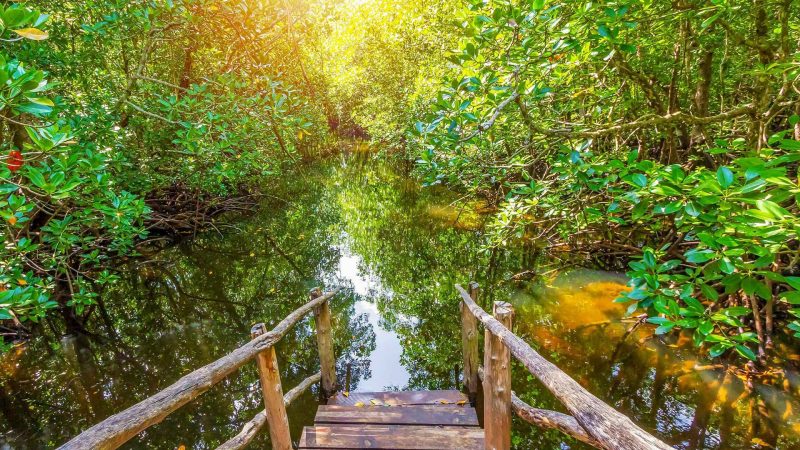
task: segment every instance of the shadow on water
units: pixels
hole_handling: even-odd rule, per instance
[[[700,360],[684,340],[651,338],[652,328],[643,326],[623,338],[632,323],[619,321],[625,311],[612,302],[626,281],[618,275],[583,270],[560,276],[547,283],[509,283],[513,274],[532,267],[538,256],[534,248],[482,252],[483,205],[462,202],[458,195],[440,188],[421,190],[417,183],[363,151],[314,164],[270,188],[259,212],[220,232],[210,232],[125,267],[119,285],[103,295],[109,318],[90,323],[91,336],[61,336],[57,326],[42,326],[35,339],[3,356],[0,365],[0,444],[12,448],[52,448],[96,422],[166,387],[179,377],[247,342],[251,324],[263,321],[269,328],[307,300],[307,291],[317,285],[346,287],[347,291],[332,303],[339,379],[343,382],[349,366],[351,390],[416,389],[449,389],[457,387],[461,354],[457,298],[453,285],[475,279],[488,288],[484,301],[512,298],[518,309],[517,331],[582,384],[669,442],[684,448],[748,448],[763,443],[786,449],[800,447],[796,431],[797,377],[793,356],[778,366],[786,369],[772,379],[748,381]],[[262,406],[255,368],[251,363],[207,393],[128,443],[125,448],[213,448],[235,434]],[[288,334],[277,350],[284,388],[289,389],[318,369],[315,338],[308,318]],[[560,435],[515,422],[513,443],[519,449],[584,448]],[[514,388],[524,399],[540,407],[559,408],[551,396],[519,367],[515,367]],[[297,440],[303,425],[311,424],[316,408],[316,392],[308,392],[289,408],[292,435]],[[268,446],[268,436],[262,432],[252,448]]]

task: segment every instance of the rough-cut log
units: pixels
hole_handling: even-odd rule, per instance
[[[223,357],[186,375],[167,388],[121,412],[116,414],[93,426],[59,448],[64,450],[85,449],[113,449],[117,448],[142,431],[161,421],[171,413],[206,391],[252,359],[259,353],[275,344],[288,332],[290,328],[318,305],[332,298],[338,291],[338,289],[317,298],[294,311],[269,332],[249,342]]]
[[[315,308],[314,312],[314,316],[316,328],[316,335],[318,346],[318,352],[320,363],[320,370],[322,375],[320,392],[322,397],[325,401],[336,393],[337,385],[335,359],[332,333],[331,318],[331,313],[329,302],[324,302]],[[321,291],[317,288],[310,292],[311,301],[321,295]]]
[[[255,437],[267,421],[266,411],[261,411],[243,426],[240,432],[235,436],[217,448],[217,450],[239,450],[245,448]],[[285,406],[289,406],[293,401],[314,384],[320,381],[321,377],[320,371],[315,374],[307,378],[284,395],[284,402]]]
[[[512,400],[512,409],[517,416],[529,423],[542,428],[558,430],[570,436],[594,447],[601,448],[600,444],[593,438],[588,433],[577,421],[574,417],[557,411],[535,408],[524,402],[512,391],[511,402]],[[482,365],[478,370],[479,378],[484,380],[484,371]]]
[[[273,450],[292,450],[292,444],[289,424],[283,397],[283,393],[276,353],[274,346],[268,348],[256,356],[256,362],[259,374],[259,380],[262,391],[270,437]],[[253,326],[251,334],[254,339],[266,333],[266,327],[262,322]]]
[[[525,342],[480,308],[460,285],[456,285],[457,290],[476,318],[483,323],[484,327],[508,347],[512,355],[516,358],[560,401],[578,422],[597,442],[600,448],[611,450],[621,449],[632,450],[671,449],[670,446],[643,430],[627,417],[614,409],[592,394],[556,366],[537,353]]]
[[[476,400],[478,389],[478,375],[477,371],[479,354],[478,347],[477,320],[464,303],[460,303],[460,308],[461,312],[462,334],[463,374],[464,379],[463,382],[467,392],[470,402],[474,404]],[[471,297],[475,302],[479,293],[479,288],[477,283],[471,283],[469,287]]]
[[[485,345],[484,364],[486,368],[486,378],[483,384],[484,396],[484,414],[485,450],[510,450],[511,436],[511,355],[507,346],[487,328],[485,334]],[[493,306],[494,318],[508,328],[512,328],[514,313],[514,309],[512,305],[506,302],[495,302]]]

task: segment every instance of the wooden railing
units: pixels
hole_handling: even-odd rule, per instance
[[[478,393],[478,382],[483,374],[485,446],[487,450],[510,450],[511,422],[511,412],[515,412],[520,418],[538,426],[559,430],[597,448],[615,450],[672,449],[667,444],[643,430],[627,417],[597,398],[556,366],[548,361],[512,332],[514,309],[510,303],[496,301],[493,306],[493,316],[488,314],[478,305],[479,287],[475,282],[469,284],[469,291],[456,284],[462,300],[461,307],[464,378],[464,384],[470,398],[474,399]],[[563,404],[570,414],[534,408],[521,401],[511,390],[511,355],[519,361]],[[485,331],[484,368],[478,365],[478,336],[477,321],[483,324]]]
[[[334,394],[337,386],[331,327],[330,299],[334,297],[338,289],[324,294],[317,288],[310,292],[310,301],[290,314],[268,333],[264,324],[256,324],[251,331],[251,341],[217,360],[186,375],[165,389],[117,414],[113,415],[93,426],[59,448],[68,450],[85,449],[116,449],[141,432],[160,422],[174,411],[187,404],[251,360],[256,360],[265,405],[265,409],[244,426],[241,432],[219,448],[229,450],[245,448],[264,424],[268,424],[273,450],[292,450],[292,444],[285,407],[316,382],[321,382],[321,394],[326,398]],[[313,310],[314,314],[321,367],[320,372],[306,379],[285,395],[283,394],[274,346],[292,327]]]

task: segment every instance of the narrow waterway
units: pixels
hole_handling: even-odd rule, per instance
[[[698,357],[689,340],[680,336],[667,340],[652,336],[652,328],[641,326],[628,333],[634,322],[621,320],[625,308],[612,302],[626,284],[623,275],[584,269],[554,272],[530,282],[510,281],[513,274],[526,270],[552,270],[555,264],[529,247],[493,253],[481,249],[483,222],[479,205],[458,203],[460,196],[440,188],[422,189],[400,171],[363,153],[354,153],[311,165],[270,187],[258,212],[184,243],[133,262],[124,268],[120,285],[103,295],[107,315],[96,314],[88,335],[55,336],[47,325],[34,340],[3,356],[0,368],[0,447],[10,449],[53,448],[94,423],[158,391],[186,373],[221,356],[247,341],[251,324],[264,321],[269,328],[306,301],[309,288],[342,286],[347,290],[333,304],[339,378],[350,372],[350,390],[364,392],[388,389],[457,388],[461,357],[458,302],[453,285],[475,279],[486,287],[485,304],[494,299],[510,300],[517,308],[516,331],[546,356],[596,394],[671,444],[683,449],[800,448],[796,343],[778,344],[786,358],[774,362],[776,370],[755,379]],[[250,365],[130,442],[125,448],[213,448],[230,437],[260,409],[261,401],[255,368]],[[277,349],[285,390],[317,370],[316,343],[308,319],[291,331]],[[515,421],[513,443],[517,449],[586,448],[554,432],[545,432]],[[539,407],[559,409],[557,402],[520,367],[514,366],[514,389],[523,399]],[[316,409],[316,393],[308,392],[288,409],[294,438],[311,422]],[[263,432],[252,448],[266,448],[268,437]]]

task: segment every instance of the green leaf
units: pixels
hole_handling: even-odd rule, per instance
[[[718,300],[719,296],[718,292],[710,286],[704,283],[699,285],[701,292],[705,298],[714,301]]]
[[[749,295],[757,295],[766,300],[771,299],[771,292],[767,286],[759,280],[752,277],[747,277],[742,280],[742,284],[741,284],[743,291]]]
[[[731,274],[735,272],[736,269],[734,264],[732,262],[728,257],[723,257],[719,262],[719,266],[721,271],[727,274]]]
[[[38,116],[46,116],[50,114],[54,109],[50,106],[44,105],[37,103],[33,102],[29,102],[13,107],[13,110],[18,113],[26,113]]]
[[[715,256],[715,252],[707,249],[705,250],[691,249],[684,254],[686,261],[692,263],[697,264],[701,264],[706,262],[710,260]]]
[[[700,214],[700,210],[698,207],[695,202],[691,201],[685,205],[684,210],[687,214],[693,217],[698,217]]]
[[[741,355],[752,361],[754,361],[757,359],[755,354],[751,349],[746,346],[742,344],[738,344],[735,346],[735,350]]]
[[[31,166],[27,166],[27,178],[35,185],[40,188],[42,188],[46,185],[46,181],[41,171],[36,168]]]
[[[750,308],[742,306],[735,306],[733,307],[729,307],[723,310],[724,314],[736,317],[750,314],[752,311]]]
[[[713,358],[719,357],[719,356],[723,354],[727,351],[728,347],[720,343],[715,345],[709,350],[709,355]]]
[[[784,292],[780,294],[781,298],[785,300],[787,302],[794,305],[800,305],[800,291],[790,291],[788,292]]]
[[[788,211],[776,203],[768,200],[756,200],[756,207],[761,211],[771,217],[779,220],[790,214]]]
[[[734,177],[733,172],[728,168],[723,166],[718,169],[716,173],[717,179],[721,187],[724,189],[728,188],[734,181]]]
[[[654,332],[654,334],[658,335],[662,335],[667,333],[672,330],[675,326],[677,324],[671,323],[663,325],[662,325],[656,328]]]
[[[673,323],[671,320],[665,317],[648,317],[647,322],[652,324],[661,325],[669,324]]]
[[[800,277],[790,276],[785,276],[784,279],[787,284],[788,284],[793,288],[800,291]]]
[[[704,312],[705,309],[701,302],[700,303],[697,299],[691,297],[685,298],[684,301],[689,309],[695,312],[700,313]]]

